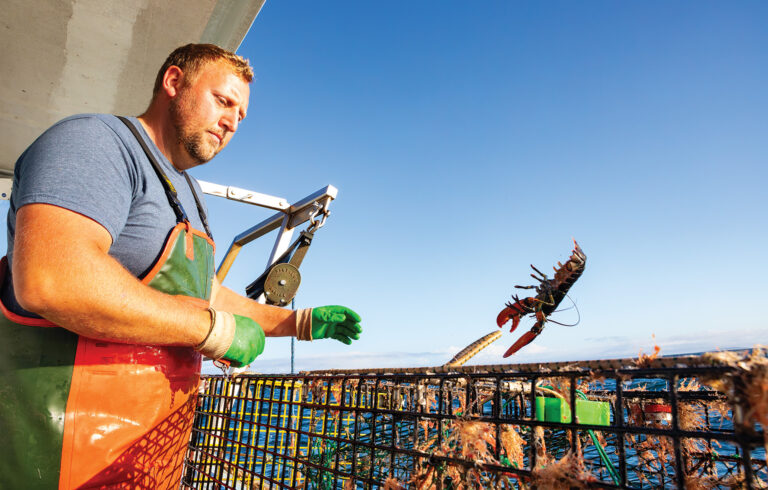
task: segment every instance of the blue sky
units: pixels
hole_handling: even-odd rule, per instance
[[[297,200],[329,183],[340,189],[326,227],[319,231],[305,261],[297,307],[344,303],[362,314],[364,334],[350,347],[331,341],[296,344],[296,369],[439,365],[448,361],[456,351],[495,328],[495,318],[518,284],[530,284],[530,263],[545,271],[568,257],[574,236],[588,256],[586,271],[571,291],[582,319],[573,329],[550,324],[535,342],[505,361],[500,355],[533,324],[526,320],[475,359],[475,363],[546,361],[635,356],[658,343],[665,355],[768,343],[765,309],[768,284],[766,213],[768,173],[768,4],[761,2],[629,2],[397,1],[391,2],[270,0],[265,5],[239,50],[255,67],[249,114],[231,144],[216,160],[192,172],[197,178]],[[208,203],[221,258],[233,236],[272,213],[209,196]],[[263,270],[272,242],[265,239],[242,252],[225,284],[239,292]],[[288,372],[291,343],[272,339],[252,370]],[[553,318],[566,323],[577,320],[573,309]]]
[[[297,307],[341,303],[360,311],[365,329],[362,339],[349,347],[332,342],[296,343],[297,368],[441,365],[467,343],[497,328],[493,320],[517,284],[529,284],[529,263],[545,270],[568,257],[574,236],[588,255],[587,270],[571,291],[582,319],[573,329],[550,324],[535,342],[504,362],[501,355],[533,322],[525,321],[475,360],[478,364],[634,356],[658,343],[665,354],[750,346],[768,341],[764,309],[768,283],[766,209],[768,109],[767,4],[758,2],[358,2],[271,1],[266,4],[238,52],[252,62],[256,73],[248,117],[230,147],[214,162],[194,172],[198,178],[243,187],[296,200],[328,183],[340,188],[331,216],[307,255]],[[268,215],[230,202],[208,199],[222,252],[231,236]],[[241,290],[263,267],[271,242],[246,250],[226,283]],[[289,342],[276,339],[252,368],[262,371],[288,371]],[[554,319],[575,322],[575,311],[563,311]]]

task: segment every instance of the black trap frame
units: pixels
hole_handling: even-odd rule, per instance
[[[764,425],[768,408],[768,365],[763,351],[736,357],[732,352],[690,357],[560,363],[311,372],[293,375],[206,376],[203,380],[181,488],[224,489],[345,489],[616,488],[765,488],[767,477]]]

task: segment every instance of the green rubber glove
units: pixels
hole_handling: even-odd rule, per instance
[[[333,338],[348,345],[354,340],[359,339],[362,329],[359,324],[361,320],[360,316],[352,310],[343,306],[332,305],[312,308],[311,319],[311,330],[313,339]]]
[[[265,335],[263,329],[252,319],[244,316],[236,315],[230,312],[217,311],[213,308],[208,309],[211,316],[211,324],[207,337],[194,348],[207,357],[215,360],[222,359],[229,361],[232,366],[239,367],[250,364],[255,358],[263,352],[265,341]]]
[[[235,334],[231,345],[222,358],[229,361],[233,367],[241,367],[250,364],[258,356],[263,352],[265,343],[265,335],[263,330],[260,325],[250,318],[238,315],[233,315],[235,322]]]

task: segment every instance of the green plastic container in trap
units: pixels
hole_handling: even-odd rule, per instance
[[[606,426],[610,425],[610,403],[603,401],[595,401],[576,399],[576,407],[577,423],[581,424]],[[536,417],[538,421],[569,423],[571,422],[571,412],[569,404],[564,400],[560,398],[550,397],[536,397]]]

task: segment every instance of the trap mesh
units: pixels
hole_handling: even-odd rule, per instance
[[[629,360],[542,364],[384,370],[317,372],[293,375],[210,376],[203,378],[182,488],[314,488],[318,489],[397,488],[518,488],[536,485],[543,488],[592,487],[639,488],[760,488],[767,479],[764,432],[750,393],[755,381],[736,365],[715,365],[702,357],[658,359],[641,367]]]

